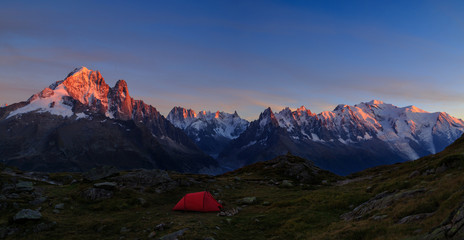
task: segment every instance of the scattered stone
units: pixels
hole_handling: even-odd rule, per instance
[[[421,173],[417,170],[413,171],[409,176],[409,178],[413,178],[419,176],[420,174]]]
[[[281,187],[287,187],[285,188],[293,187],[293,185],[291,181],[287,180],[283,180],[281,184]]]
[[[230,217],[235,215],[239,213],[239,208],[234,208],[227,210],[223,210],[218,213],[217,216],[226,216]]]
[[[17,213],[13,218],[14,221],[31,220],[38,220],[42,218],[42,216],[40,212],[34,210],[28,209],[23,209]]]
[[[233,178],[235,179],[233,180],[237,181],[241,181],[241,178],[237,176]]]
[[[14,191],[15,189],[15,185],[6,183],[4,183],[1,190],[2,193],[9,193]]]
[[[60,203],[55,205],[55,209],[63,210],[64,208],[64,203]]]
[[[228,224],[231,224],[232,220],[231,218],[227,218],[225,219]]]
[[[429,169],[425,171],[422,175],[426,175],[424,176],[428,175],[435,174],[435,169]]]
[[[177,240],[179,236],[182,236],[188,229],[189,228],[185,228],[180,230],[164,236],[159,239],[162,240]]]
[[[438,173],[436,174],[442,173],[446,171],[448,169],[446,165],[441,165],[441,166],[437,168],[435,172]]]
[[[246,197],[242,199],[241,202],[241,203],[251,205],[251,204],[255,204],[257,201],[256,197]]]
[[[60,213],[60,210],[56,209],[52,209],[54,210],[52,212],[56,214]]]
[[[155,192],[160,193],[166,192],[171,190],[179,186],[178,182],[171,179],[169,175],[166,171],[157,169],[151,170],[139,170],[132,172],[128,173],[124,175],[112,178],[113,180],[117,182],[121,185],[134,189],[139,189],[143,191],[147,188],[154,188]]]
[[[154,231],[152,231],[148,236],[148,238],[154,238],[156,236],[156,232]]]
[[[4,201],[7,200],[7,197],[3,195],[0,195],[0,201]]]
[[[47,200],[47,197],[41,196],[29,202],[29,204],[33,205],[37,205],[41,204]]]
[[[328,180],[322,180],[321,183],[324,184],[328,184]]]
[[[83,174],[84,179],[90,181],[94,181],[99,180],[113,176],[115,176],[119,174],[119,170],[113,166],[104,166],[100,167],[94,168],[84,173]]]
[[[222,229],[218,226],[216,226],[217,231],[218,230],[220,230]]]
[[[216,240],[212,237],[207,237],[205,238],[203,239],[205,240]]]
[[[418,221],[433,215],[435,213],[422,213],[420,214],[412,215],[404,217],[398,221],[398,224],[403,224]]]
[[[366,192],[370,192],[368,193],[372,192],[373,188],[373,186],[369,186],[366,188]]]
[[[376,221],[379,221],[384,219],[388,217],[388,215],[376,215],[370,218],[374,220]]]
[[[111,198],[113,195],[113,193],[114,192],[103,189],[95,188],[90,188],[81,193],[81,195],[84,199],[92,201],[107,199]]]
[[[147,201],[143,198],[138,198],[139,204],[143,206],[146,205]]]
[[[271,202],[265,201],[261,204],[264,206],[269,206],[272,204],[270,203]]]
[[[15,193],[10,193],[12,194],[8,194],[6,197],[10,199],[17,199],[21,198],[19,194]]]
[[[32,191],[34,190],[33,183],[28,181],[19,181],[15,186],[16,190],[19,191]]]
[[[162,223],[158,224],[157,226],[155,226],[154,230],[157,231],[163,231],[170,228],[173,223],[165,224],[167,223]]]
[[[122,234],[125,233],[130,232],[130,229],[126,228],[127,227],[123,227],[120,229],[120,233]]]
[[[396,201],[400,199],[407,198],[423,193],[427,190],[423,188],[419,189],[397,192],[388,192],[386,191],[379,194],[355,208],[350,212],[341,215],[341,218],[346,221],[356,220],[360,219],[365,216],[365,215],[374,211],[384,209],[392,205]]]
[[[95,183],[94,186],[95,188],[99,188],[109,190],[113,190],[117,189],[117,185],[118,186],[116,182],[102,182],[100,183]]]
[[[44,222],[39,224],[33,228],[33,232],[36,233],[40,232],[49,231],[53,229],[56,225],[56,222],[44,223]]]

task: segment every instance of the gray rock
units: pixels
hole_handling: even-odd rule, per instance
[[[242,199],[241,202],[241,203],[251,205],[251,204],[255,204],[257,201],[256,197],[246,197]]]
[[[90,188],[84,191],[83,191],[81,195],[84,199],[92,201],[96,201],[100,200],[107,199],[111,198],[113,195],[113,193],[114,192],[103,189],[95,188]]]
[[[29,202],[29,204],[33,205],[37,205],[41,204],[47,200],[47,197],[41,196]]]
[[[264,206],[269,206],[272,204],[270,203],[271,202],[265,201],[261,204]]]
[[[143,206],[147,204],[147,201],[143,198],[139,198],[137,199],[139,202],[139,204]]]
[[[116,182],[103,182],[99,183],[95,183],[94,186],[95,188],[99,188],[108,190],[112,190],[117,189],[118,186]]]
[[[461,206],[452,212],[449,217],[438,226],[426,235],[423,239],[429,240],[444,239],[448,239],[459,240],[464,239],[464,202]]]
[[[148,236],[148,238],[154,238],[156,236],[156,232],[154,231],[150,232],[150,234]]]
[[[1,193],[7,193],[14,192],[15,188],[15,185],[6,183],[4,183],[1,190]]]
[[[19,181],[15,186],[16,190],[19,191],[32,191],[34,190],[33,183],[28,181]]]
[[[31,220],[38,220],[42,218],[42,216],[40,212],[34,210],[28,209],[23,209],[17,213],[13,218],[14,221]]]
[[[130,232],[130,229],[126,228],[127,227],[123,227],[120,229],[120,233],[122,234],[125,233]]]
[[[36,233],[47,231],[49,231],[53,229],[56,225],[56,222],[53,222],[45,223],[44,222],[39,224],[33,228],[33,232]]]
[[[6,197],[10,199],[17,199],[21,198],[19,194],[15,193],[10,193],[12,194],[8,194]]]
[[[412,215],[404,217],[398,221],[398,224],[403,224],[407,223],[414,222],[421,220],[433,215],[433,213],[422,213],[420,214]]]
[[[425,192],[425,189],[417,189],[415,190],[404,191],[398,192],[383,192],[379,194],[367,201],[357,207],[350,212],[341,215],[341,219],[348,221],[360,219],[366,215],[374,211],[384,209],[390,206],[395,202],[401,199],[408,198]]]
[[[411,173],[409,176],[409,178],[413,178],[419,176],[420,174],[421,173],[417,170],[416,170],[412,172]]]
[[[56,214],[60,213],[60,210],[56,209],[52,209],[54,210],[52,212]]]
[[[374,216],[370,219],[377,221],[383,220],[384,219],[388,217],[388,215],[376,215]]]
[[[157,227],[156,225],[154,229],[158,231],[162,231],[166,229],[167,229],[167,225],[165,223],[161,223],[157,225]]]
[[[177,240],[178,238],[179,237],[183,235],[188,229],[189,228],[185,228],[180,230],[164,236],[159,239],[162,240]]]
[[[290,188],[288,187],[293,187],[293,185],[291,181],[287,180],[283,180],[281,184],[281,187],[285,187]]]
[[[64,203],[60,203],[55,205],[55,209],[63,210],[64,208]]]
[[[94,168],[84,173],[83,174],[84,179],[90,181],[94,181],[99,180],[110,177],[115,176],[119,174],[119,170],[113,166],[104,166],[100,167]]]

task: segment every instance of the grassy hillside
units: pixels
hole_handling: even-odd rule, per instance
[[[257,163],[217,177],[202,175],[189,175],[159,171],[136,171],[116,173],[110,171],[104,179],[95,180],[89,175],[61,173],[57,174],[26,174],[19,171],[2,167],[0,202],[0,238],[15,239],[128,239],[157,239],[167,234],[188,228],[179,239],[378,239],[463,239],[464,212],[462,208],[464,201],[464,139],[461,138],[442,152],[411,162],[373,168],[345,177],[340,177],[317,168],[308,161],[289,155],[279,157],[270,161]],[[179,212],[170,210],[186,193],[209,190],[216,199],[223,201],[226,210],[239,209],[238,214],[231,216],[218,216],[214,213]],[[22,209],[39,210],[42,216],[39,220],[14,220],[14,216]],[[244,197],[257,197],[253,203],[244,201]],[[93,184],[110,181],[102,186]],[[27,186],[30,181],[34,186]]]

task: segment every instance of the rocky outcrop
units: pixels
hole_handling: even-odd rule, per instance
[[[406,191],[394,192],[387,192],[387,191],[380,193],[374,197],[358,206],[350,212],[341,215],[341,219],[347,221],[358,220],[375,211],[384,209],[390,206],[397,201],[401,199],[408,198],[424,193],[426,190],[422,188],[420,189],[410,190]]]
[[[29,209],[23,209],[17,213],[16,214],[13,218],[14,221],[34,220],[38,220],[42,218],[41,212]]]
[[[429,240],[442,240],[446,239],[455,240],[459,240],[464,239],[464,203],[460,207],[453,211],[447,219],[439,226],[423,237],[422,239]]]

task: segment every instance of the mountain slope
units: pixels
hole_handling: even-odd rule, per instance
[[[60,171],[71,170],[84,170],[97,164],[111,164],[125,169],[142,167],[151,168],[163,168],[189,172],[212,171],[218,167],[216,161],[206,155],[179,129],[174,126],[167,120],[153,107],[130,97],[127,84],[124,80],[119,80],[112,89],[108,86],[99,72],[82,67],[71,72],[64,80],[56,82],[39,93],[34,95],[25,102],[11,105],[0,109],[0,128],[3,128],[0,149],[2,161],[30,170],[35,169]],[[74,139],[57,148],[51,148],[47,146],[57,143],[53,139],[58,135],[61,139]],[[132,153],[128,155],[120,153],[127,150]],[[95,145],[87,146],[95,141]],[[132,130],[136,133],[129,134]]]
[[[186,174],[156,170],[137,170],[101,175],[96,170],[89,173],[25,173],[0,165],[0,238],[11,239],[94,239],[113,239],[122,237],[132,239],[159,238],[182,230],[182,239],[204,239],[219,235],[223,239],[357,239],[361,240],[382,239],[411,239],[458,240],[464,238],[464,219],[462,215],[464,208],[464,136],[441,152],[413,161],[368,169],[345,177],[340,177],[316,167],[310,161],[287,154],[265,162],[258,163],[218,176]],[[206,190],[211,192],[215,199],[221,200],[225,208],[223,214],[172,211],[172,207],[187,193]],[[26,209],[40,213],[41,218],[37,220],[14,220],[16,215]],[[84,176],[92,176],[92,172],[99,180],[82,180]]]
[[[464,122],[445,113],[429,113],[412,106],[401,108],[375,100],[367,103],[362,103],[354,106],[342,105],[337,106],[334,111],[315,114],[303,107],[293,111],[287,108],[278,113],[273,113],[269,107],[260,116],[258,120],[252,122],[244,133],[230,144],[219,156],[219,161],[230,169],[234,169],[258,161],[266,160],[285,153],[289,151],[293,154],[313,160],[318,166],[343,175],[370,167],[416,159],[421,156],[435,153],[442,150],[456,139],[461,136],[464,131]]]
[[[184,130],[185,133],[206,153],[214,157],[218,155],[231,140],[237,138],[247,127],[249,123],[245,120],[240,118],[236,112],[233,114],[217,111],[216,113],[201,111],[197,114],[193,110],[180,107],[174,107],[170,112],[167,117],[170,122],[177,127]]]

